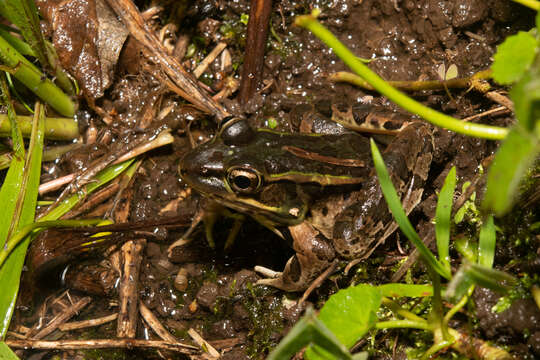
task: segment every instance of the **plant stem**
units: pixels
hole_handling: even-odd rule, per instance
[[[382,321],[375,324],[375,329],[382,329],[405,328],[412,328],[426,330],[430,330],[430,327],[427,321],[419,322],[421,321],[401,320],[392,320],[388,321]]]
[[[390,298],[383,297],[382,300],[382,304],[389,308],[394,314],[399,315],[411,321],[421,322],[425,322],[426,320],[419,316],[405,309],[400,306],[395,302],[389,299]]]
[[[75,105],[67,95],[44,75],[41,71],[23,56],[3,38],[0,36],[0,61],[9,67],[12,74],[40,98],[63,116],[72,117],[75,112]]]
[[[455,341],[456,340],[452,341],[444,341],[438,342],[432,345],[426,352],[422,357],[422,360],[426,360],[431,358],[431,354],[432,355],[442,350],[451,346]]]
[[[450,116],[446,115],[419,103],[391,86],[366,66],[344,45],[327,29],[316,20],[317,10],[316,8],[311,15],[298,16],[295,21],[295,24],[306,28],[320,39],[335,52],[338,57],[358,75],[364,79],[379,92],[406,110],[418,115],[434,125],[459,133],[476,137],[497,140],[503,139],[509,131],[504,128],[472,123],[468,122],[463,122]]]
[[[467,303],[474,290],[475,286],[473,284],[468,290],[467,294],[455,305],[446,313],[443,319],[442,325],[442,329],[448,329],[448,324],[452,317],[464,307]]]
[[[73,140],[79,136],[78,124],[73,118],[53,118],[49,117],[45,119],[45,138],[52,140]],[[18,115],[17,117],[18,125],[24,137],[29,137],[31,132],[32,124],[32,116],[24,116]],[[0,114],[0,136],[8,136],[11,132],[11,126],[6,114]]]

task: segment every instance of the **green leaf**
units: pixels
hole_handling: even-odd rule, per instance
[[[525,131],[520,126],[515,126],[511,131],[497,152],[488,174],[487,185],[487,189],[482,204],[483,210],[489,213],[494,212],[498,217],[509,211],[517,194],[518,187],[521,179],[536,157],[540,150],[537,137]]]
[[[278,346],[269,354],[267,360],[288,360],[301,349],[310,344],[318,344],[330,357],[330,359],[353,359],[347,349],[335,336],[315,315],[312,308],[308,308],[303,318],[299,321],[296,324],[282,340]]]
[[[482,225],[480,232],[479,239],[478,264],[488,268],[491,268],[493,265],[495,253],[496,238],[496,234],[493,216],[489,215]]]
[[[450,272],[449,242],[450,238],[450,224],[453,198],[456,182],[456,171],[455,167],[452,167],[447,176],[439,195],[436,210],[436,217],[435,229],[438,253],[439,253],[439,260],[446,268]]]
[[[503,43],[498,46],[496,54],[494,56],[494,61],[492,67],[493,72],[492,75],[494,80],[500,84],[510,84],[520,79],[533,62],[537,49],[537,42],[534,36],[527,32],[520,31],[518,34],[507,37]]]
[[[467,293],[470,286],[474,284],[484,287],[503,294],[507,292],[516,281],[514,277],[502,271],[486,267],[476,264],[464,263],[460,267],[448,285],[445,296],[449,301],[454,302],[458,301]]]
[[[371,147],[373,160],[382,191],[389,208],[393,215],[401,230],[406,236],[415,246],[419,251],[427,265],[446,279],[451,279],[450,271],[440,262],[435,257],[422,241],[414,229],[401,205],[401,202],[393,185],[381,155],[373,139],[371,139]]]
[[[387,297],[414,297],[412,298],[431,296],[433,295],[433,286],[429,285],[401,284],[402,283],[391,283],[377,286],[382,296]]]
[[[340,341],[347,347],[351,347],[355,342],[366,334],[374,325],[377,320],[376,312],[378,311],[382,300],[381,294],[377,288],[366,284],[361,284],[356,286],[341,290],[331,296],[322,308],[319,314],[319,318],[329,330],[333,332]]]
[[[527,131],[532,132],[538,126],[537,122],[540,117],[540,73],[537,69],[533,69],[525,74],[513,87],[510,92],[510,97],[514,103],[515,111],[515,115],[520,125]]]
[[[0,341],[0,360],[19,360],[19,358],[15,354],[4,341]]]
[[[12,231],[20,228],[34,221],[40,176],[44,136],[44,107],[37,103],[36,108],[36,116],[30,141],[28,156],[23,168],[18,163],[12,172],[13,161],[8,172],[8,178],[12,174],[16,175],[19,182],[14,183],[5,181],[0,192],[0,201],[3,205],[4,196],[10,198],[10,202],[14,205],[4,216],[9,219],[4,223],[9,230],[1,229],[0,242],[4,244],[8,236],[12,235]],[[0,295],[0,339],[5,337],[13,311],[18,291],[21,273],[29,240],[29,238],[15,249],[0,270],[0,283],[3,289]],[[13,192],[8,195],[4,191]]]

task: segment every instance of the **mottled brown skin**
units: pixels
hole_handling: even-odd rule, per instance
[[[245,120],[238,119],[226,124],[214,140],[195,149],[186,155],[180,166],[180,173],[184,180],[194,188],[215,201],[250,215],[266,226],[283,235],[283,231],[276,230],[287,226],[296,253],[287,263],[283,272],[273,278],[263,279],[258,282],[288,291],[302,291],[337,258],[352,259],[366,257],[396,229],[383,197],[370,159],[369,140],[358,134],[334,135],[303,135],[251,129]],[[427,125],[416,123],[408,126],[388,145],[383,156],[399,195],[405,194],[403,201],[408,213],[419,203],[432,159],[433,138]]]

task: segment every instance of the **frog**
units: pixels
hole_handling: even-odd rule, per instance
[[[321,134],[280,132],[267,128],[253,128],[245,118],[235,117],[224,121],[213,139],[187,152],[179,163],[179,176],[192,188],[212,201],[239,212],[250,216],[282,238],[289,240],[295,253],[287,262],[283,271],[278,272],[258,266],[255,269],[265,277],[256,284],[267,285],[289,292],[303,291],[337,260],[359,261],[367,257],[398,228],[388,210],[372,164],[369,137],[358,133]],[[434,145],[432,131],[426,123],[412,122],[390,141],[383,153],[383,157],[397,191],[408,214],[420,202],[432,159]]]

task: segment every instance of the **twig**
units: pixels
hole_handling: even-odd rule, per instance
[[[117,319],[118,315],[117,313],[115,313],[102,317],[88,320],[71,322],[62,324],[58,327],[61,331],[68,331],[72,330],[98,326]]]
[[[512,100],[511,100],[507,97],[495,91],[490,91],[485,94],[486,97],[495,102],[509,109],[509,110],[514,111],[514,106]]]
[[[4,342],[12,348],[35,349],[66,350],[92,349],[115,348],[156,348],[166,350],[174,351],[186,354],[196,354],[198,349],[196,347],[176,342],[174,343],[163,341],[132,339],[106,339],[84,340],[70,340],[52,341],[30,340],[13,340],[9,339]]]
[[[268,31],[268,27],[272,5],[272,0],[251,0],[249,18],[247,30],[246,48],[244,57],[244,61],[241,79],[239,98],[240,104],[246,104],[253,95],[261,82],[264,62],[264,53]]]
[[[478,114],[473,115],[466,118],[462,119],[462,121],[470,121],[475,120],[479,118],[501,112],[509,112],[510,110],[505,106],[500,106],[483,112]]]
[[[196,343],[207,353],[213,358],[216,358],[214,359],[220,358],[220,353],[211,345],[198,334],[194,329],[190,328],[188,331],[188,333],[195,342]]]
[[[199,78],[206,70],[210,64],[214,61],[221,52],[226,48],[227,44],[224,42],[219,42],[214,48],[201,62],[193,72],[193,74],[195,78]]]
[[[219,104],[214,101],[208,94],[201,89],[192,75],[185,71],[182,65],[173,57],[167,54],[166,50],[159,42],[155,35],[147,29],[144,20],[131,0],[106,0],[109,5],[123,21],[133,37],[145,47],[146,55],[155,60],[160,67],[181,90],[180,96],[191,102],[199,109],[213,115],[219,120],[229,116],[228,112]]]
[[[119,292],[120,301],[117,330],[117,336],[121,338],[134,338],[136,334],[137,316],[138,294],[139,271],[142,258],[141,253],[145,244],[145,240],[132,241],[125,242],[121,249],[123,257],[123,269],[120,281]]]
[[[336,268],[338,261],[333,261],[331,265],[321,274],[314,280],[306,290],[297,304],[302,305],[313,291],[314,290],[321,285],[324,280],[331,274],[333,273]]]
[[[143,302],[139,302],[139,310],[141,315],[145,321],[160,338],[171,343],[174,343],[178,341],[173,335],[169,333],[154,314],[145,306]]]
[[[71,306],[66,309],[53,318],[44,328],[40,330],[34,335],[33,335],[31,330],[27,335],[28,337],[36,340],[44,337],[51,333],[55,330],[62,324],[75,315],[82,309],[91,302],[91,297],[84,297]]]

